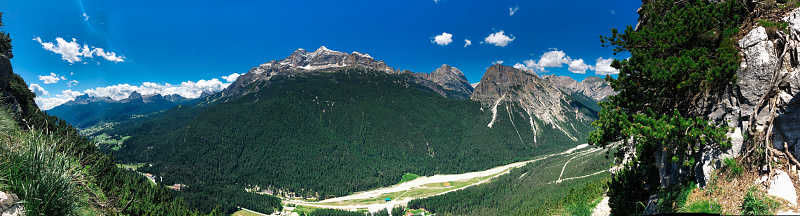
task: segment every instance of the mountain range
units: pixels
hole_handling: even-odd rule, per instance
[[[306,197],[327,198],[394,184],[406,173],[425,175],[472,172],[570,148],[585,139],[598,112],[596,99],[584,94],[596,90],[588,86],[570,93],[532,72],[501,65],[491,66],[474,90],[459,69],[446,64],[430,73],[416,73],[405,70],[396,70],[366,54],[337,52],[322,47],[313,52],[298,49],[285,59],[271,61],[253,68],[222,91],[180,106],[175,106],[159,113],[125,121],[95,133],[130,137],[115,154],[120,163],[149,163],[138,170],[159,176],[163,183],[189,185],[182,193],[190,205],[205,210],[220,203],[236,204],[214,198],[214,192],[220,188],[254,186],[283,191]],[[138,94],[123,104],[138,101]]]
[[[178,105],[190,103],[196,100],[182,97],[176,94],[163,96],[159,94],[143,95],[135,91],[126,98],[119,100],[114,100],[109,97],[94,97],[87,94],[81,95],[77,97],[73,100],[48,110],[47,113],[59,117],[68,123],[78,128],[87,128],[103,122],[110,122],[119,121],[126,118],[131,115],[144,114],[168,109]]]

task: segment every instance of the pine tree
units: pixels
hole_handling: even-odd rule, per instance
[[[622,33],[613,28],[610,37],[600,37],[602,45],[614,48],[614,53],[630,52],[631,58],[623,60],[614,60],[612,66],[620,71],[618,78],[605,77],[612,87],[620,93],[601,103],[600,119],[593,124],[597,129],[590,133],[589,143],[607,148],[619,142],[616,158],[621,160],[626,154],[636,157],[625,165],[625,170],[610,183],[611,204],[624,208],[616,211],[620,214],[641,213],[642,206],[633,204],[646,202],[647,194],[653,194],[659,191],[658,173],[655,164],[655,154],[663,150],[670,154],[667,158],[690,169],[695,167],[705,145],[729,146],[730,142],[725,135],[728,128],[716,126],[701,117],[695,104],[697,100],[710,92],[735,83],[735,76],[740,60],[732,38],[748,13],[745,6],[740,1],[727,1],[719,3],[710,3],[704,0],[692,1],[664,0],[660,1],[643,1],[641,16],[645,19],[642,28],[635,31],[630,25]],[[630,196],[629,191],[634,188],[648,190],[641,196]]]

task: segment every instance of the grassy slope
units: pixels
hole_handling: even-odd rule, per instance
[[[585,176],[606,170],[610,167],[611,160],[605,158],[603,151],[581,155],[580,153],[567,155],[555,156],[512,170],[509,174],[501,176],[491,182],[451,193],[410,202],[409,206],[413,208],[422,208],[440,215],[542,215],[565,214],[580,214],[590,208],[590,204],[603,194],[601,189],[609,177],[609,173],[605,172],[583,178],[570,179],[558,183],[559,176],[565,178]],[[563,176],[560,176],[563,168]]]

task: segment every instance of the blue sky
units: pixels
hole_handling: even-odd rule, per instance
[[[246,73],[250,68],[274,59],[282,59],[298,48],[315,51],[320,45],[336,51],[366,53],[396,69],[406,69],[416,72],[431,72],[445,63],[461,69],[471,83],[479,82],[486,68],[500,60],[505,65],[529,69],[541,74],[568,75],[579,81],[588,76],[615,72],[606,66],[610,59],[628,58],[624,55],[614,56],[611,49],[601,47],[598,35],[609,35],[611,27],[620,29],[636,24],[636,10],[642,3],[636,0],[516,1],[508,0],[486,1],[449,0],[367,1],[179,1],[33,0],[0,0],[5,32],[11,33],[14,56],[12,64],[16,73],[20,74],[37,94],[37,104],[46,109],[69,100],[80,94],[121,98],[135,90],[146,93],[179,94],[192,97],[202,91],[223,89],[235,76],[228,75]],[[471,40],[471,45],[465,47],[465,40]]]

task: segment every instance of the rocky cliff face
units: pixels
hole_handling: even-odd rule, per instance
[[[414,73],[415,76],[421,79],[431,81],[437,85],[425,85],[433,89],[439,86],[444,89],[449,91],[453,91],[453,93],[444,92],[443,96],[450,98],[464,99],[468,99],[473,92],[474,88],[469,83],[463,73],[458,69],[445,64],[431,73]],[[424,85],[427,82],[417,82]]]
[[[229,87],[222,91],[221,98],[230,97],[249,93],[246,87],[251,83],[270,80],[272,76],[281,75],[293,76],[305,73],[316,72],[330,72],[340,68],[351,66],[365,67],[392,74],[403,74],[412,75],[409,80],[427,86],[440,95],[450,98],[464,99],[468,98],[472,91],[472,89],[461,71],[456,68],[445,65],[430,74],[420,73],[414,73],[407,70],[397,70],[387,65],[382,61],[378,61],[367,54],[356,52],[350,54],[342,52],[330,50],[323,46],[312,52],[308,52],[303,49],[298,49],[286,58],[279,60],[273,60],[253,68],[245,74],[241,76],[233,83]]]
[[[800,75],[798,74],[800,66],[800,9],[795,9],[783,18],[789,25],[789,33],[777,32],[775,38],[771,38],[765,28],[760,26],[751,29],[738,43],[742,57],[741,65],[735,74],[738,78],[736,83],[717,90],[698,101],[696,114],[706,117],[719,125],[734,128],[728,135],[734,146],[723,150],[713,146],[707,146],[702,152],[702,160],[694,171],[697,183],[703,186],[708,182],[712,171],[722,166],[721,162],[723,158],[739,156],[742,152],[743,137],[751,131],[757,137],[765,137],[774,148],[780,151],[786,150],[796,158],[800,159],[800,109]],[[685,172],[674,165],[664,162],[665,154],[656,155],[663,187],[669,185]]]
[[[541,77],[552,85],[569,94],[576,93],[582,94],[596,101],[601,101],[607,98],[608,96],[616,94],[616,93],[607,82],[601,78],[594,76],[589,76],[579,83],[570,77],[566,76],[549,75],[545,75]]]
[[[557,88],[552,85],[547,81],[534,74],[511,67],[497,64],[488,68],[482,79],[473,92],[471,99],[478,101],[485,107],[489,107],[492,111],[496,113],[497,106],[503,102],[509,102],[518,104],[529,115],[541,120],[544,124],[560,130],[570,137],[574,139],[574,134],[561,125],[569,125],[569,121],[566,117],[565,113],[575,113],[581,121],[590,119],[578,112],[576,108],[569,106],[565,95]],[[531,122],[532,128],[538,128],[544,126]],[[487,126],[491,127],[492,122]]]

